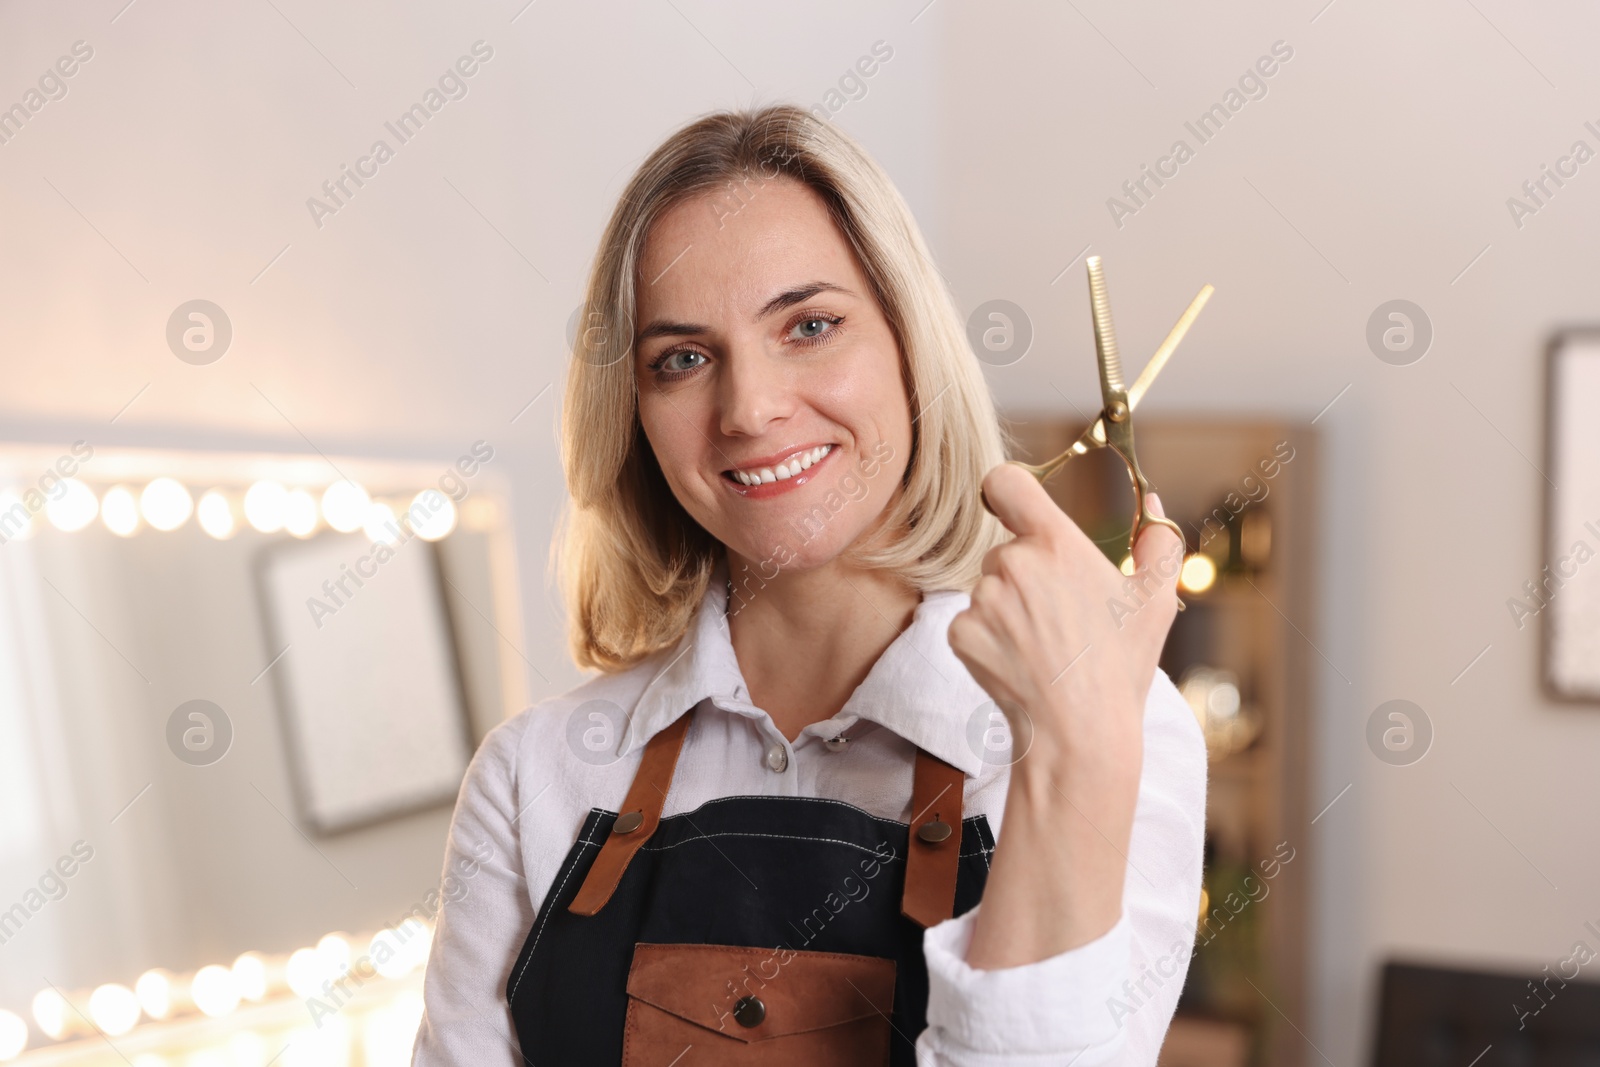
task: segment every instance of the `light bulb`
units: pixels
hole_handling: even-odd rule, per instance
[[[151,970],[140,976],[135,985],[135,993],[145,1014],[156,1020],[165,1019],[171,1010],[171,1000],[172,986],[170,976],[167,972],[160,970]]]
[[[244,496],[244,516],[259,533],[273,533],[283,529],[286,519],[287,490],[278,482],[263,479],[251,486]]]
[[[1233,681],[1223,678],[1218,680],[1206,695],[1205,703],[1208,715],[1214,719],[1231,719],[1239,713],[1242,704],[1239,689]]]
[[[364,534],[373,542],[393,545],[398,543],[400,539],[399,525],[394,511],[389,505],[382,503],[373,503],[367,510],[363,525]]]
[[[184,524],[193,512],[194,504],[189,492],[181,483],[170,477],[157,477],[146,486],[140,497],[140,509],[146,521],[156,530],[167,531],[176,529]]]
[[[76,479],[65,479],[60,486],[60,495],[46,503],[46,513],[51,523],[64,532],[79,531],[96,517],[99,505],[94,493],[82,482]]]
[[[122,985],[113,983],[99,986],[91,993],[88,1004],[90,1018],[96,1026],[110,1036],[119,1036],[128,1032],[137,1024],[141,1010],[139,1000],[133,991]]]
[[[26,1022],[20,1017],[10,1011],[0,1010],[0,1061],[8,1061],[14,1059],[24,1051],[27,1045],[29,1034]]]
[[[418,493],[412,502],[409,513],[412,517],[411,526],[426,541],[436,541],[448,535],[455,528],[457,517],[455,506],[447,496],[437,489],[427,489]]]
[[[411,972],[414,966],[414,961],[401,942],[397,930],[385,929],[374,935],[369,950],[369,955],[377,972],[386,979],[398,979]]]
[[[285,976],[287,984],[296,996],[303,999],[320,994],[325,970],[325,962],[315,948],[301,948],[292,953],[286,963]]]
[[[13,489],[0,490],[0,543],[16,540],[25,540],[32,536],[36,529],[33,512],[25,505],[22,499]]]
[[[261,1001],[267,994],[267,972],[265,962],[259,955],[247,952],[239,956],[232,965],[232,970],[241,998],[250,1001]]]
[[[318,510],[316,501],[306,489],[295,489],[287,494],[285,501],[285,527],[291,535],[301,538],[309,537],[316,529],[318,518]]]
[[[1217,574],[1216,564],[1206,555],[1197,553],[1189,556],[1184,562],[1180,574],[1180,583],[1183,589],[1191,593],[1202,593],[1213,587]]]
[[[349,968],[352,956],[352,949],[347,939],[340,934],[330,933],[319,940],[316,947],[319,955],[324,961],[329,970],[336,974],[341,974]]]
[[[128,486],[118,485],[106,491],[101,501],[100,510],[102,521],[111,532],[122,537],[127,537],[136,532],[140,522],[139,507],[132,491]]]
[[[51,988],[40,991],[33,1000],[31,1006],[34,1019],[40,1030],[52,1039],[58,1039],[65,1035],[70,1007],[62,996],[55,989]]]
[[[361,528],[371,501],[365,489],[350,480],[342,480],[331,484],[322,496],[321,504],[323,517],[331,528],[342,533],[349,533]]]
[[[227,968],[217,965],[206,965],[196,973],[192,983],[192,996],[197,1008],[209,1017],[218,1018],[231,1013],[238,1005],[240,996],[232,971]]]
[[[211,489],[203,495],[198,506],[198,521],[203,530],[215,539],[222,540],[229,538],[236,532],[237,525],[233,506],[228,497],[219,489]]]

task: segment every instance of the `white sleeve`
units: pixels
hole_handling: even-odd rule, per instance
[[[1122,915],[1110,931],[1089,943],[1035,963],[991,970],[972,969],[964,960],[979,907],[928,929],[923,940],[930,981],[927,1028],[917,1040],[918,1063],[927,1067],[1067,1067],[1154,1067],[1193,953],[1202,878],[1207,764],[1203,736],[1190,708],[1166,673],[1158,668],[1145,706],[1143,762],[1124,887]]]
[[[518,813],[517,756],[528,713],[497,726],[487,735],[471,762],[457,800],[448,839],[440,896],[441,903],[424,980],[424,1013],[413,1049],[414,1066],[465,1065],[472,1067],[521,1067],[522,1059],[505,994],[508,977],[535,917],[525,879],[516,820]]]

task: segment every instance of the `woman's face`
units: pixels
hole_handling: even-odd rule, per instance
[[[847,241],[816,194],[797,180],[781,178],[739,184],[737,199],[731,191],[688,200],[661,216],[648,235],[637,288],[635,365],[641,423],[669,485],[686,512],[730,550],[735,577],[744,563],[771,579],[776,570],[808,570],[832,560],[870,526],[896,492],[910,455],[911,421],[898,344]]]

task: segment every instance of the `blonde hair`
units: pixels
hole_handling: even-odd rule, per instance
[[[934,265],[914,219],[889,177],[859,146],[837,129],[790,105],[709,114],[674,133],[644,161],[623,191],[601,239],[589,280],[563,404],[562,458],[570,494],[551,555],[569,612],[569,649],[580,668],[620,671],[683,637],[724,547],[683,510],[664,479],[638,417],[632,329],[638,273],[650,227],[669,209],[689,199],[753,181],[786,177],[803,183],[818,194],[852,247],[899,344],[913,417],[911,454],[900,491],[874,527],[846,552],[856,565],[889,569],[915,588],[972,590],[985,552],[1011,536],[981,505],[978,492],[985,472],[1005,459],[1007,439],[952,298]]]

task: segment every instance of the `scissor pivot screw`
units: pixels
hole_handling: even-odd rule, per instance
[[[1107,413],[1112,420],[1118,422],[1124,421],[1129,416],[1129,410],[1126,404],[1121,401],[1115,401],[1109,408]]]

